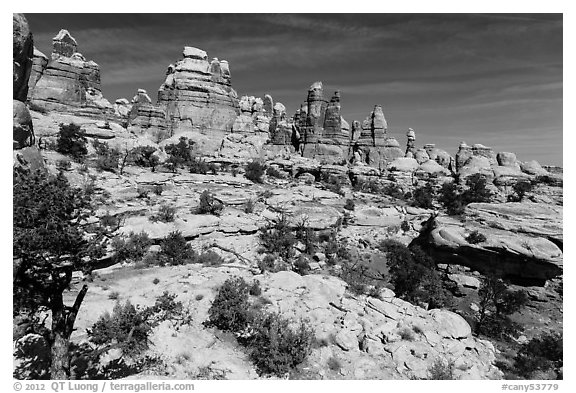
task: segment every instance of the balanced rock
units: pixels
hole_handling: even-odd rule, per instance
[[[513,167],[518,167],[519,169],[519,165],[517,161],[516,156],[514,153],[506,152],[499,152],[496,157],[497,159],[498,165],[502,166]]]
[[[49,111],[53,110],[67,112],[94,114],[113,114],[113,106],[101,95],[100,68],[94,61],[87,61],[77,50],[77,43],[67,30],[62,29],[53,39],[53,49],[51,58],[43,68],[44,63],[40,52],[36,58],[33,77],[35,83],[28,96],[30,102],[41,108]]]

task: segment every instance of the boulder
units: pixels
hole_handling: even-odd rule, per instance
[[[391,162],[387,166],[387,170],[391,171],[406,172],[413,172],[418,169],[420,165],[416,159],[412,158],[400,157]]]
[[[437,330],[436,328],[438,334],[445,338],[453,338],[458,339],[465,338],[471,335],[471,329],[469,324],[459,315],[451,311],[438,309],[429,310],[429,313],[438,325]]]
[[[514,153],[506,152],[499,152],[497,155],[497,159],[498,165],[502,166],[513,167],[518,167],[518,164],[516,156]]]
[[[450,175],[450,171],[443,166],[438,163],[437,161],[430,159],[419,166],[417,170],[420,171],[424,172],[430,175]]]
[[[34,52],[33,37],[26,19],[23,14],[14,13],[13,16],[13,99],[21,102],[25,102],[28,94],[28,83],[32,67],[32,63]]]
[[[23,102],[17,100],[13,100],[13,148],[18,149],[28,146],[32,146],[35,142],[34,132],[32,120],[29,110]]]
[[[520,166],[522,172],[532,175],[547,175],[548,171],[543,168],[536,160],[531,160],[533,161],[529,161],[521,163]]]

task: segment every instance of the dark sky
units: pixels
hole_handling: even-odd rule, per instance
[[[432,142],[454,155],[462,139],[470,144],[481,143],[500,151],[514,151],[520,160],[536,159],[545,164],[562,165],[562,72],[563,68],[562,39],[563,22],[560,14],[269,14],[27,14],[37,48],[49,56],[51,51],[51,39],[62,28],[67,28],[79,44],[78,51],[99,64],[102,72],[103,93],[111,102],[120,97],[131,98],[138,88],[145,88],[153,99],[164,78],[167,66],[181,58],[183,46],[194,46],[205,50],[209,57],[229,60],[233,86],[240,96],[272,94],[274,100],[284,103],[290,116],[306,97],[308,86],[317,79],[323,81],[326,95],[341,89],[343,117],[348,121],[365,119],[375,104],[382,105],[389,124],[389,132],[404,146],[407,127],[415,128],[418,146]]]

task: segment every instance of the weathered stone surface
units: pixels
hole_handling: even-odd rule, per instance
[[[412,172],[418,169],[420,165],[416,160],[417,159],[412,158],[400,157],[389,163],[387,167],[388,171],[408,172]]]
[[[437,309],[435,309],[428,312],[439,325],[438,332],[443,338],[465,338],[471,335],[471,329],[468,323],[459,315],[450,311]]]
[[[183,54],[183,59],[168,67],[166,78],[158,93],[158,106],[165,111],[171,130],[171,136],[177,136],[184,133],[201,134],[208,136],[199,143],[199,147],[206,151],[215,151],[219,146],[225,134],[231,131],[236,118],[240,113],[237,94],[231,85],[231,77],[228,63],[224,60],[220,61],[216,58],[209,62],[205,52],[197,48],[185,47]]]
[[[29,79],[28,84],[28,88],[29,90],[33,89],[38,81],[42,75],[48,63],[48,57],[36,48],[34,48],[32,64],[32,68]]]
[[[452,159],[449,153],[442,149],[436,148],[434,144],[427,144],[423,146],[427,152],[431,160],[434,160],[441,165],[446,168],[448,168]]]
[[[140,136],[145,135],[151,142],[158,143],[170,136],[165,110],[153,104],[145,89],[139,89],[137,93],[131,101],[130,110],[127,117],[128,131]]]
[[[483,273],[492,273],[506,278],[535,280],[541,282],[562,274],[563,266],[563,252],[558,246],[562,244],[562,207],[531,203],[522,203],[482,204],[472,203],[466,209],[464,222],[447,217],[438,217],[429,221],[420,235],[414,242],[421,245],[428,250],[432,257],[469,267]],[[470,244],[465,240],[467,233],[475,229],[486,235],[486,241],[478,244]]]
[[[450,171],[445,167],[441,165],[436,161],[432,159],[430,159],[419,166],[417,170],[420,171],[424,172],[430,175],[449,175]]]
[[[532,175],[546,175],[549,173],[535,160],[530,161],[524,162],[520,164],[521,170],[526,173]]]
[[[13,16],[13,99],[18,101],[25,102],[28,94],[28,83],[32,67],[33,54],[34,50],[33,39],[27,20],[23,14],[14,13]]]
[[[35,141],[34,130],[31,116],[29,110],[23,102],[17,100],[13,100],[13,148],[21,148],[33,145]]]
[[[77,46],[76,42],[67,30],[62,29],[53,39],[53,49],[51,59],[38,77],[42,62],[41,58],[37,62],[34,78],[36,81],[33,89],[29,91],[28,97],[31,103],[46,110],[85,112],[89,114],[113,114],[113,106],[102,96],[100,80],[100,68],[95,62],[86,60],[80,53],[76,52]]]
[[[518,163],[515,154],[510,152],[501,152],[497,153],[497,159],[498,165],[502,166],[513,167],[518,167]]]

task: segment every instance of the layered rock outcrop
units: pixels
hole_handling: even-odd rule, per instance
[[[165,80],[158,92],[158,106],[165,110],[171,133],[170,137],[185,133],[193,133],[208,136],[204,138],[201,144],[210,150],[215,151],[226,133],[231,132],[235,121],[240,112],[237,94],[231,85],[231,76],[228,62],[224,60],[220,61],[216,57],[210,62],[205,51],[192,47],[185,47],[183,51],[183,59],[168,67]]]
[[[50,59],[46,62],[41,52],[37,52],[34,61],[31,88],[28,94],[28,98],[33,105],[47,111],[73,112],[74,114],[99,115],[113,115],[113,107],[102,95],[100,79],[100,69],[98,64],[93,61],[87,61],[82,54],[77,52],[77,43],[67,30],[62,29],[53,39],[53,50]]]
[[[153,104],[145,89],[139,89],[137,93],[131,101],[131,108],[127,115],[128,123],[127,130],[137,135],[145,135],[152,141],[156,143],[168,137],[168,125],[166,119],[166,114],[163,109]],[[117,110],[123,107],[119,105]]]
[[[462,220],[449,217],[441,217],[431,218],[416,242],[425,248],[436,261],[467,266],[484,274],[490,273],[517,281],[541,285],[547,280],[562,274],[563,268],[563,253],[560,247],[562,243],[562,207],[536,203],[472,203],[467,206]],[[483,234],[487,240],[476,244],[470,244],[465,237],[475,230]]]
[[[273,115],[273,101],[271,95],[266,95],[264,100],[258,97],[250,96],[242,96],[239,102],[240,115],[236,118],[232,127],[232,132],[247,135],[260,134],[264,133],[268,136],[270,121]]]
[[[400,147],[400,145],[396,139],[387,136],[387,123],[381,105],[376,105],[370,115],[361,124],[354,122],[352,128],[352,152],[356,155],[356,160],[364,163],[368,165],[382,170],[385,169],[388,163],[400,157],[404,157],[405,153]]]
[[[28,82],[32,71],[33,47],[33,38],[26,18],[21,14],[13,14],[13,148],[21,148],[34,145],[34,132],[31,116],[25,104],[28,92]]]

